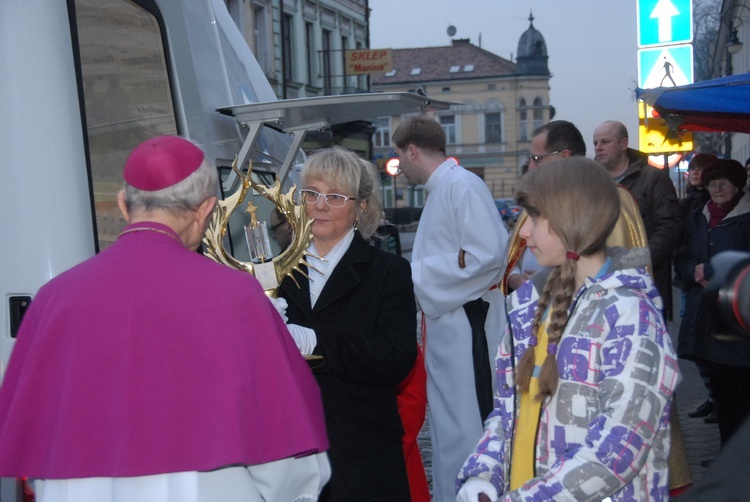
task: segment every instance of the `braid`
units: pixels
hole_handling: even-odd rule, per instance
[[[566,260],[560,267],[556,267],[549,277],[545,290],[549,285],[552,301],[548,334],[548,353],[541,368],[539,378],[539,394],[535,397],[540,400],[553,395],[557,388],[559,374],[556,359],[557,345],[561,338],[568,321],[570,303],[575,292],[575,280],[576,262],[572,260]]]
[[[529,344],[525,352],[518,363],[516,382],[520,389],[524,392],[528,392],[531,378],[533,374],[535,363],[534,347],[536,346],[536,342]],[[536,335],[543,321],[543,317],[550,299],[550,287],[552,275],[558,273],[557,270],[553,270],[541,293],[540,298],[535,311],[531,329],[532,339],[536,340]]]

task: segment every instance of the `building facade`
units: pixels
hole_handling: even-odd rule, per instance
[[[280,99],[365,92],[369,90],[366,76],[345,76],[344,51],[348,49],[360,49],[369,47],[368,16],[368,0],[225,0],[228,9]]]
[[[519,39],[515,63],[461,39],[453,40],[450,46],[392,50],[392,70],[387,73],[367,75],[345,75],[345,49],[369,49],[369,0],[225,0],[229,11],[280,99],[366,92],[417,92],[453,104],[450,109],[436,116],[445,129],[448,140],[449,155],[457,157],[461,164],[483,178],[496,198],[508,197],[512,195],[528,156],[531,131],[554,117],[554,110],[549,101],[550,77],[546,44],[542,35],[533,25],[533,16],[529,16],[529,26]],[[341,144],[377,162],[382,172],[386,161],[393,156],[390,134],[403,117],[382,117],[372,124],[356,122],[309,134],[305,144],[306,151],[337,144]],[[384,196],[386,207],[421,207],[424,202],[422,187],[408,187],[404,178],[392,178],[384,176]]]
[[[225,0],[229,11],[254,54],[279,99],[286,99],[369,92],[368,75],[350,76],[345,75],[345,50],[369,48],[369,0]],[[308,133],[302,148],[308,152],[339,143],[366,158],[371,158],[371,137],[373,129],[369,122],[355,122]]]
[[[418,92],[439,100],[455,103],[448,110],[434,115],[445,130],[448,142],[448,155],[456,157],[461,165],[483,178],[495,198],[511,197],[528,157],[532,130],[553,118],[555,112],[549,101],[550,77],[546,44],[542,35],[533,25],[533,16],[529,16],[529,28],[519,38],[516,61],[512,62],[470,43],[464,39],[453,39],[450,46],[403,49],[393,49],[393,69],[387,73],[371,75],[373,92]],[[425,200],[420,187],[407,187],[405,178],[398,177],[393,191],[393,179],[384,180],[386,207],[420,206]],[[373,152],[380,165],[394,155],[389,136],[404,117],[383,117],[375,124],[376,130],[373,139]]]

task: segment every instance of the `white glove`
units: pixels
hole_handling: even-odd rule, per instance
[[[458,492],[456,499],[457,502],[478,502],[480,493],[483,493],[487,495],[491,501],[495,502],[498,498],[497,489],[489,481],[476,477],[469,477]]]
[[[317,344],[317,338],[313,329],[294,324],[287,324],[287,327],[290,333],[303,356],[307,356],[312,355],[314,349]]]
[[[272,304],[281,317],[285,324],[289,321],[286,315],[285,315],[288,304],[284,298],[277,298],[269,297],[269,299]]]

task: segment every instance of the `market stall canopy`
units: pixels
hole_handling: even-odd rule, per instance
[[[660,117],[664,119],[671,129],[695,131],[718,132],[724,131],[750,133],[750,72],[676,87],[662,87],[650,89],[636,89],[636,97],[654,107]]]

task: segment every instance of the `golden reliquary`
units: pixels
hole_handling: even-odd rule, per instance
[[[291,187],[287,193],[283,193],[278,178],[270,188],[252,180],[252,162],[250,162],[247,175],[243,175],[237,167],[236,158],[231,167],[242,182],[234,194],[218,202],[213,214],[212,220],[203,238],[205,249],[204,254],[215,261],[233,268],[251,273],[257,278],[267,295],[275,298],[280,284],[285,277],[289,277],[299,286],[292,272],[296,271],[309,279],[307,275],[299,266],[303,265],[312,268],[305,258],[311,254],[306,251],[312,238],[311,228],[313,220],[308,218],[305,208],[296,204],[294,199],[295,185]],[[257,258],[252,261],[240,261],[233,256],[223,247],[223,240],[227,233],[229,220],[234,211],[242,204],[248,192],[251,188],[271,201],[292,226],[293,238],[291,244],[278,255],[271,258],[267,238],[265,223],[258,223],[255,213],[256,207],[249,201],[247,211],[251,216],[251,221],[245,229],[251,256]],[[304,356],[307,360],[322,359],[321,355]]]
[[[311,229],[313,220],[308,218],[305,208],[296,204],[294,199],[295,185],[283,194],[278,178],[270,188],[252,180],[252,161],[250,163],[247,175],[243,175],[237,166],[236,158],[231,167],[242,182],[236,192],[223,200],[218,201],[212,220],[203,238],[205,249],[204,254],[219,263],[253,274],[259,282],[268,296],[276,297],[279,285],[286,276],[297,282],[293,274],[294,270],[309,278],[299,265],[311,267],[305,258],[310,254],[306,251],[312,238]],[[251,256],[255,258],[251,261],[242,261],[235,258],[224,248],[223,241],[226,236],[230,217],[243,202],[251,188],[272,202],[289,223],[293,231],[293,239],[290,245],[277,256],[271,256],[267,243],[268,237],[264,222],[258,222],[255,213],[256,207],[249,201],[247,210],[251,216],[251,221],[245,229]]]

